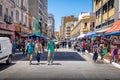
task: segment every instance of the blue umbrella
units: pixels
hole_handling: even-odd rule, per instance
[[[44,38],[42,35],[38,34],[33,34],[29,35],[30,39],[31,37],[34,38],[38,38],[36,37],[40,38]]]
[[[104,34],[105,37],[109,36],[120,35],[120,31],[116,32],[112,32],[108,34]]]
[[[85,33],[85,37],[89,37],[96,36],[96,33],[94,32],[90,32],[86,34]]]

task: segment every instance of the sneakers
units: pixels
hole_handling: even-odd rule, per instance
[[[47,65],[50,65],[50,63],[47,63]]]
[[[41,63],[39,62],[36,64],[39,65]]]

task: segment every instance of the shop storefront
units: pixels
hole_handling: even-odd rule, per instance
[[[20,39],[20,35],[17,33],[20,32],[20,25],[18,24],[14,24],[15,28],[14,35],[15,33],[15,38],[16,40]]]
[[[10,39],[14,39],[15,37],[14,30],[15,32],[15,26],[11,24],[12,25],[8,24],[3,23],[5,24],[0,24],[0,36],[3,37],[9,37]]]
[[[29,33],[28,32],[28,28],[27,28],[23,26],[21,26],[19,34],[20,34],[21,38],[27,38]]]

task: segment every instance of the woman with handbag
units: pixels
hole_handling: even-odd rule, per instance
[[[35,56],[38,63],[37,62],[38,66],[40,63],[40,59],[41,55],[43,52],[42,48],[43,50],[42,45],[38,39],[35,45],[35,51],[36,55]]]

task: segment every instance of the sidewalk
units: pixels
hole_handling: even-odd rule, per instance
[[[111,64],[116,67],[120,69],[120,64],[118,63],[112,62]],[[105,62],[110,64],[110,61],[106,59],[104,59]],[[93,56],[93,53],[90,53],[91,56]],[[102,57],[99,56],[98,58],[100,59]]]
[[[120,69],[120,64],[118,63],[112,62],[111,65],[114,65],[112,66],[116,67]],[[104,59],[104,62],[108,63],[109,65],[110,63],[110,61],[106,59]],[[91,54],[89,55],[93,56],[93,53],[87,53],[85,54]],[[98,58],[100,59],[102,57],[99,56]],[[79,52],[75,51],[76,52],[81,55]],[[74,50],[73,49],[73,51],[74,51]]]

